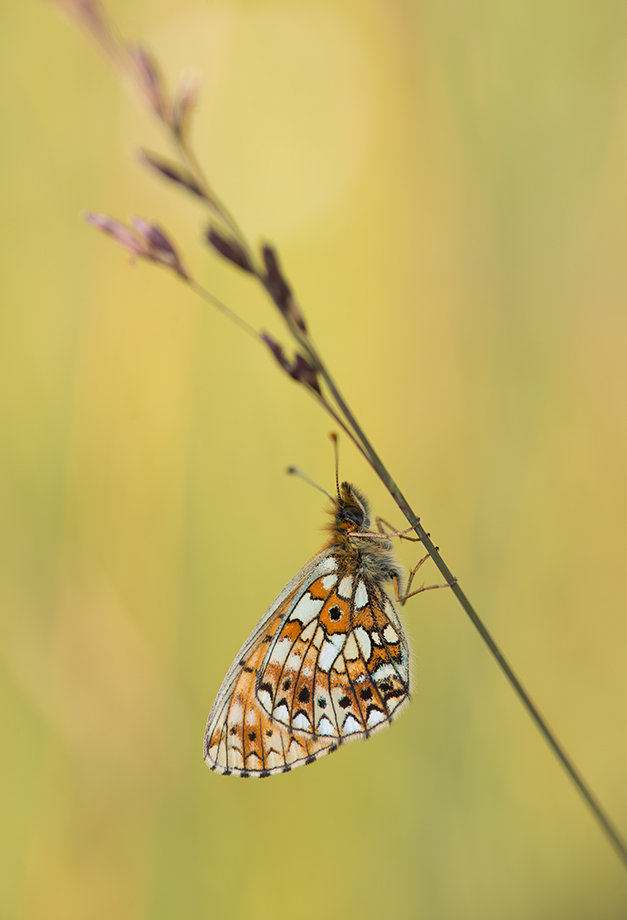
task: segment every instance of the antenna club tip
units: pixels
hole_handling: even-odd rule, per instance
[[[290,466],[286,468],[286,473],[292,475],[297,474],[297,468],[293,466]]]
[[[337,444],[338,440],[338,437],[337,432],[333,431],[329,433],[329,437],[333,442]]]

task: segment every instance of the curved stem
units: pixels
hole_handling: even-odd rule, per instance
[[[420,539],[439,571],[450,585],[452,591],[475,627],[525,708],[575,785],[622,862],[627,868],[627,846],[590,789],[539,711],[443,559],[398,486],[382,462],[365,433],[350,410],[326,368],[320,363],[320,372],[341,411],[358,437],[371,464],[388,489],[397,505]]]

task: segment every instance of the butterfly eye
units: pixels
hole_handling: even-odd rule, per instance
[[[362,526],[364,522],[364,514],[361,508],[354,506],[345,506],[340,511],[340,517],[358,526]]]

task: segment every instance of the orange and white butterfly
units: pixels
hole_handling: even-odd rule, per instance
[[[218,773],[243,777],[267,777],[310,763],[335,750],[344,742],[364,739],[390,724],[408,702],[410,677],[408,642],[395,607],[384,586],[394,582],[397,597],[402,573],[387,535],[370,531],[370,512],[366,497],[354,486],[344,481],[333,500],[330,542],[288,582],[245,642],[225,678],[210,713],[205,734],[204,755],[207,765]]]

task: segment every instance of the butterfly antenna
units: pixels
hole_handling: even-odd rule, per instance
[[[333,497],[322,487],[298,468],[292,466],[287,469],[287,473],[298,476],[312,486],[320,491],[333,501]]]
[[[339,485],[339,455],[338,436],[336,432],[331,432],[329,436],[333,444],[335,463],[335,478],[338,501],[341,501]]]

